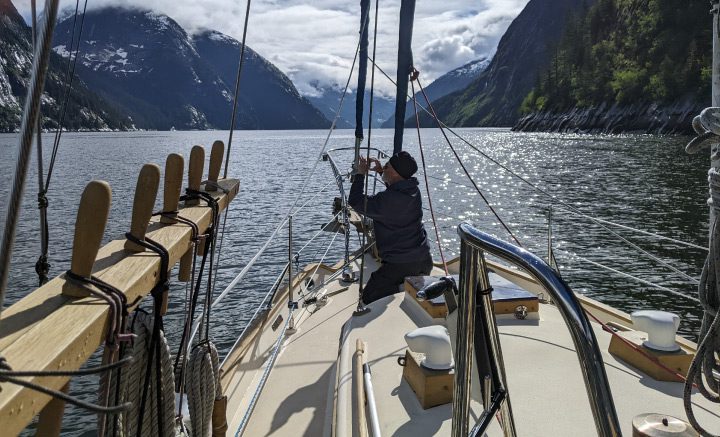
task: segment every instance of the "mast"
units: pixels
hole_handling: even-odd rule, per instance
[[[399,38],[398,53],[397,82],[395,118],[395,128],[393,154],[402,151],[404,126],[409,76],[413,62],[411,46],[415,6],[415,0],[402,0],[400,12]]]
[[[367,72],[369,37],[368,35],[370,0],[361,0],[360,44],[359,51],[359,64],[358,79],[356,97],[356,125],[355,129],[356,149],[364,138],[363,125],[364,100]]]

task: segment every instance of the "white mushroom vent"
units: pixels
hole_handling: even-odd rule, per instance
[[[445,370],[452,369],[454,365],[452,353],[451,343],[448,331],[444,326],[436,325],[416,329],[406,334],[405,339],[411,351],[425,354],[425,358],[420,364],[428,369],[437,370]]]
[[[633,312],[631,316],[634,326],[641,331],[647,332],[648,336],[648,340],[644,341],[643,345],[651,349],[670,352],[680,350],[680,346],[675,342],[676,332],[680,323],[680,317],[676,314],[663,311],[647,310]]]

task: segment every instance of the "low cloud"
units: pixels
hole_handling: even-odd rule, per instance
[[[360,19],[359,0],[315,0],[311,2],[296,0],[253,0],[247,40],[248,45],[275,64],[291,77],[300,92],[306,94],[316,93],[318,86],[344,87],[357,45]],[[475,59],[492,55],[502,34],[529,0],[432,0],[417,2],[413,41],[415,64],[422,73],[426,84],[448,71]],[[191,33],[211,28],[241,40],[246,3],[233,0],[96,0],[88,3],[88,9],[108,6],[141,7],[169,15]],[[386,0],[381,3],[378,21],[377,62],[391,77],[395,77],[400,0]],[[386,95],[394,95],[393,86],[379,73],[376,77],[376,91]],[[27,19],[30,15],[30,0],[14,0],[16,7]],[[75,1],[63,0],[60,7],[75,7]],[[371,11],[371,54],[374,12]],[[350,86],[354,89],[354,78]]]

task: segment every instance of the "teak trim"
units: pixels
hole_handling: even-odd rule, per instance
[[[76,284],[67,283],[63,273],[2,312],[0,319],[0,355],[4,356],[12,368],[19,370],[78,370],[105,340],[108,306],[96,297],[73,298],[61,295],[62,288],[79,288]],[[147,252],[134,254],[123,249],[125,239],[112,241],[100,249],[92,271],[94,275],[125,292],[129,303],[147,295],[156,283],[159,275],[160,259],[156,254]],[[18,435],[51,400],[49,396],[10,383],[1,383],[0,388],[0,421],[3,425],[2,435]],[[190,247],[191,229],[186,224],[161,225],[157,216],[152,218],[146,234],[164,246],[169,251],[169,266],[174,266]],[[212,210],[203,203],[197,206],[182,208],[178,214],[197,223],[201,233],[210,225]],[[227,179],[217,183],[228,192],[218,191],[210,193],[217,201],[221,212],[239,191],[239,180]],[[62,389],[68,381],[69,377],[35,377],[28,380],[56,390]]]

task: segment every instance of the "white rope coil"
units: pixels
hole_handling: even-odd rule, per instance
[[[151,344],[153,324],[153,316],[142,312],[137,312],[132,323],[132,331],[136,336],[132,346],[127,347],[121,357],[130,355],[134,357],[132,363],[117,371],[103,375],[100,382],[100,393],[104,393],[104,388],[110,384],[109,399],[111,404],[118,400],[132,403],[132,407],[125,413],[113,417],[108,420],[104,432],[105,436],[161,436],[158,428],[157,391],[157,382],[154,363],[151,367],[152,371],[148,388],[144,411],[139,411],[145,382],[145,375]],[[175,436],[174,411],[175,407],[173,367],[169,347],[163,332],[160,330],[159,337],[161,390],[163,398],[162,412],[163,416],[163,436]],[[142,430],[138,433],[139,418],[143,413]]]
[[[216,396],[219,392],[216,376],[219,372],[217,351],[212,343],[206,341],[196,346],[190,353],[186,382],[188,402],[192,427],[192,435],[198,437],[210,437],[212,432],[212,413]]]
[[[720,174],[715,168],[711,168],[708,173],[708,180],[710,187],[711,198],[708,202],[714,211],[715,216],[710,235],[710,252],[705,262],[701,276],[698,294],[704,313],[700,330],[697,352],[689,368],[683,394],[684,407],[688,418],[693,427],[704,437],[713,436],[710,432],[702,427],[695,416],[692,406],[691,399],[694,384],[704,397],[714,403],[720,403],[720,381],[716,375],[720,370],[716,357],[720,355],[720,232],[718,221],[720,217]]]

